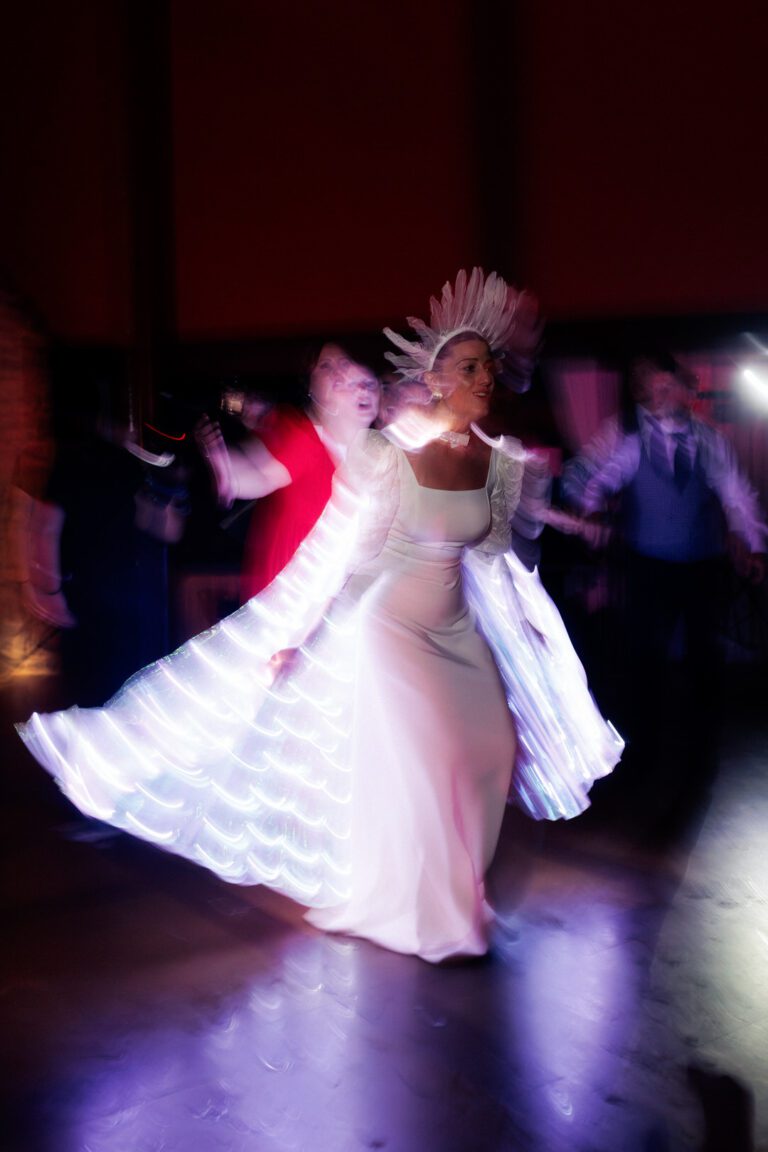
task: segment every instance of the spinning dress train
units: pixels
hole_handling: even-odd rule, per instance
[[[220,624],[132,678],[104,708],[34,716],[19,731],[30,749],[81,810],[209,867],[230,882],[267,884],[311,908],[308,919],[322,929],[346,932],[431,961],[486,951],[488,913],[483,888],[509,793],[535,818],[570,817],[587,807],[589,786],[617,763],[623,742],[598,713],[559,617],[534,574],[526,572],[509,553],[510,520],[520,493],[525,455],[516,441],[495,441],[486,487],[469,491],[440,491],[419,486],[405,453],[380,433],[369,431],[349,456],[325,513],[286,569],[265,591]],[[271,681],[270,656],[298,648]]]

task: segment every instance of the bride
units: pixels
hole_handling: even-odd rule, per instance
[[[430,325],[413,319],[414,340],[385,331],[399,351],[387,354],[404,379],[423,381],[433,399],[387,430],[365,432],[350,451],[328,508],[289,564],[269,587],[220,624],[135,676],[102,708],[33,716],[19,731],[29,748],[81,810],[204,865],[232,883],[265,883],[309,907],[308,920],[319,928],[365,937],[387,948],[433,961],[487,951],[492,918],[483,887],[509,796],[534,818],[570,818],[587,807],[589,786],[619,760],[623,742],[597,711],[559,616],[537,580],[510,552],[510,522],[519,501],[527,455],[517,440],[487,438],[479,425],[489,412],[498,356],[526,340],[523,299],[498,276],[476,269],[431,301]]]

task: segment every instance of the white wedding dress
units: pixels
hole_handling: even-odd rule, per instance
[[[292,562],[267,590],[215,627],[132,678],[104,708],[33,716],[19,731],[29,748],[81,810],[206,866],[230,882],[267,884],[313,909],[307,917],[320,928],[363,936],[386,947],[434,961],[486,951],[488,912],[482,889],[509,793],[535,818],[571,817],[586,808],[591,782],[612,770],[623,742],[598,713],[559,617],[537,579],[510,556],[510,520],[519,499],[525,456],[517,441],[498,441],[484,489],[454,492],[420,487],[403,450],[374,431],[352,453],[328,509]],[[274,653],[299,647],[273,680]]]

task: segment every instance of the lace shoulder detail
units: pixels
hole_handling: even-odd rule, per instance
[[[364,429],[354,439],[349,447],[342,469],[353,486],[361,487],[371,483],[376,483],[388,473],[397,471],[397,450],[388,438],[380,431],[373,429]]]
[[[475,547],[475,551],[487,555],[494,555],[508,551],[512,545],[512,532],[511,523],[520,501],[527,454],[519,441],[510,437],[501,437],[493,442],[492,472],[489,499],[491,511],[491,526],[488,535]]]

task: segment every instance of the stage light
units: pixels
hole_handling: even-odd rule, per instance
[[[741,376],[744,385],[743,390],[752,402],[768,409],[768,371],[759,372],[754,367],[746,367],[742,369]]]

